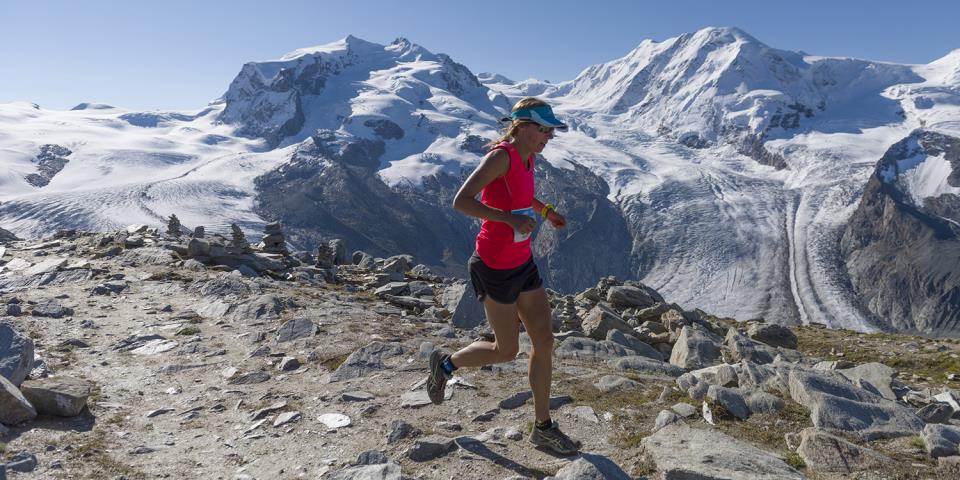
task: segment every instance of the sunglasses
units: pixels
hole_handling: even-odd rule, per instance
[[[538,131],[542,134],[552,134],[556,128],[552,127],[547,127],[539,125],[537,125],[537,127]]]

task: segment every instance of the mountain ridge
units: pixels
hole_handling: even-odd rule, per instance
[[[621,59],[589,67],[574,80],[554,84],[533,80],[515,82],[495,74],[477,76],[447,55],[433,53],[403,38],[382,46],[350,36],[338,42],[295,50],[276,60],[246,63],[220,99],[194,113],[86,109],[56,113],[28,105],[0,106],[0,119],[9,133],[0,142],[8,172],[0,174],[0,214],[4,227],[23,236],[40,236],[57,227],[103,228],[124,221],[154,222],[173,212],[193,226],[215,215],[252,229],[273,220],[284,220],[306,247],[327,238],[352,236],[375,252],[398,248],[385,233],[408,230],[407,215],[376,215],[398,204],[415,213],[428,240],[403,246],[448,273],[462,268],[476,226],[450,213],[447,195],[482,158],[485,143],[498,135],[498,119],[521,95],[541,94],[571,126],[571,133],[556,136],[542,157],[541,186],[552,193],[571,221],[567,233],[542,230],[533,244],[547,278],[567,292],[584,288],[605,271],[648,282],[680,302],[738,318],[769,318],[780,323],[815,322],[866,330],[876,328],[850,284],[839,250],[840,238],[883,151],[918,128],[956,136],[960,130],[960,88],[951,82],[956,51],[926,66],[910,66],[811,55],[774,49],[736,28],[709,28],[659,42],[645,41]],[[49,132],[44,143],[71,150],[70,161],[40,189],[23,180],[37,171],[40,132]],[[320,212],[340,204],[329,226],[284,207],[284,198],[308,198]],[[341,181],[318,198],[304,178],[321,177],[328,168],[355,174],[335,176]],[[369,221],[348,226],[350,205],[380,199],[366,215]],[[635,80],[615,93],[612,73],[619,65],[621,77]],[[609,89],[587,88],[606,74]],[[569,191],[590,200],[562,198]],[[369,186],[380,194],[364,197]],[[683,54],[663,55],[670,47]]]

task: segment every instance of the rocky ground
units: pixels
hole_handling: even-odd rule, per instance
[[[489,332],[469,287],[459,280],[437,277],[405,255],[381,259],[357,252],[348,258],[341,242],[332,242],[314,253],[286,253],[275,225],[269,241],[252,248],[240,234],[194,238],[173,227],[165,234],[142,225],[107,234],[63,232],[48,240],[0,242],[0,466],[0,478],[266,478],[387,479],[417,478],[712,479],[956,478],[960,473],[960,408],[954,378],[960,371],[960,346],[954,341],[830,330],[816,326],[786,328],[760,321],[738,322],[680,308],[639,283],[608,279],[576,296],[551,293],[556,337],[552,408],[563,429],[585,443],[581,455],[563,458],[534,448],[526,441],[533,415],[525,372],[529,341],[515,361],[490,368],[458,371],[441,406],[430,405],[422,388],[428,355],[436,348],[454,350]]]

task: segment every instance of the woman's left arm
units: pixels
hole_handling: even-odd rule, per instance
[[[549,208],[545,218],[556,228],[564,228],[566,225],[565,217],[560,214],[553,208]],[[543,211],[546,204],[534,197],[532,206],[538,214]]]

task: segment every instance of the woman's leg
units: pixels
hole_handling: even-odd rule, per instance
[[[517,321],[518,313],[517,304],[501,304],[491,299],[488,295],[483,303],[487,319],[495,335],[495,342],[477,341],[454,353],[451,357],[452,363],[457,367],[476,367],[490,364],[506,362],[515,359],[519,349],[519,325]]]
[[[552,374],[552,360],[554,339],[552,329],[551,308],[545,291],[543,287],[534,290],[520,293],[517,304],[519,316],[531,340],[532,346],[528,370],[530,385],[533,393],[536,421],[543,422],[550,418],[549,407],[549,402]]]

